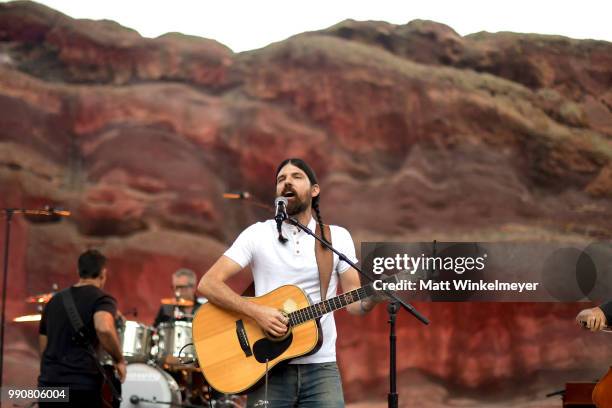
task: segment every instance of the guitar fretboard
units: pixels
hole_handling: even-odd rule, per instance
[[[289,320],[289,327],[295,326],[311,320],[316,319],[326,314],[345,307],[352,303],[366,298],[372,294],[372,289],[370,285],[368,285],[352,291],[351,291],[298,310],[288,314]]]

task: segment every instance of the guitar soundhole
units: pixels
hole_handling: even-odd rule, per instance
[[[283,338],[272,340],[268,338],[263,338],[255,342],[253,346],[253,353],[257,361],[264,364],[267,360],[272,361],[286,351],[292,343],[293,336],[290,331],[289,334]]]

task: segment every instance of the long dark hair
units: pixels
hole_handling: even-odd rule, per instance
[[[292,164],[302,170],[307,176],[311,184],[311,185],[318,184],[318,181],[315,173],[311,167],[303,160],[298,158],[289,158],[280,163],[280,164],[277,168],[275,178],[276,179],[282,168],[288,164]],[[326,241],[324,225],[323,223],[319,205],[321,193],[319,191],[319,194],[312,198],[312,207],[315,212],[315,216],[319,225],[321,233],[321,238]],[[279,239],[282,243],[286,242],[286,238],[282,237],[282,235],[279,230]]]

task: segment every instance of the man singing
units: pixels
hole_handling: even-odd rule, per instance
[[[289,284],[299,286],[315,302],[321,301],[319,273],[315,253],[315,239],[291,224],[284,222],[279,231],[274,219],[252,225],[242,232],[233,244],[204,275],[197,289],[213,303],[226,309],[247,315],[256,321],[263,330],[275,336],[282,336],[287,330],[288,318],[274,308],[249,302],[237,294],[223,282],[250,264],[252,270],[256,296],[260,296],[281,286]],[[344,406],[342,387],[336,360],[336,329],[333,314],[326,314],[321,319],[323,334],[323,345],[316,353],[291,360],[289,364],[276,366],[271,370],[268,382],[268,400],[272,408],[291,407],[335,408]],[[276,196],[288,198],[287,213],[314,231],[318,224],[324,239],[330,240],[336,249],[345,254],[351,261],[356,261],[354,244],[348,231],[341,227],[330,225],[331,238],[326,236],[319,206],[321,189],[314,172],[302,159],[287,159],[280,164],[276,173]],[[325,299],[335,295],[339,282],[344,292],[360,288],[358,272],[343,261],[339,261],[337,255],[333,255],[333,269]],[[348,305],[347,310],[353,314],[363,314],[373,309],[375,302],[370,298]],[[264,400],[264,389],[263,384],[248,395],[248,406],[252,407],[259,401]]]

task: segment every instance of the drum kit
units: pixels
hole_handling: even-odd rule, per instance
[[[160,304],[174,306],[176,320],[161,323],[155,327],[133,320],[126,320],[122,317],[117,319],[116,324],[123,355],[128,364],[126,378],[122,386],[122,397],[121,408],[151,408],[168,406],[177,407],[237,408],[245,406],[245,400],[243,396],[221,394],[212,389],[206,382],[200,369],[195,365],[197,361],[192,339],[192,315],[179,312],[179,307],[190,307],[194,305],[193,301],[176,298],[163,298]],[[40,312],[55,293],[51,292],[26,298],[27,303],[36,304]],[[16,317],[13,322],[26,322],[39,321],[41,314]],[[99,359],[103,365],[113,365],[109,354],[102,353]]]

